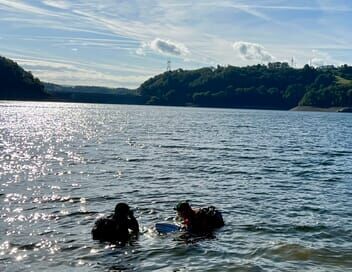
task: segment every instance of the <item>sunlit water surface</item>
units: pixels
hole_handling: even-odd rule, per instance
[[[0,271],[231,271],[352,271],[352,114],[184,108],[51,103],[0,102]],[[214,205],[223,211],[226,226],[214,234],[216,238],[191,242],[180,239],[179,235],[159,236],[151,229],[155,222],[172,220],[174,214],[173,207],[178,200],[190,199],[194,206]],[[129,203],[134,209],[143,233],[138,240],[123,248],[93,241],[90,234],[93,223],[97,217],[111,212],[116,203],[122,201]]]

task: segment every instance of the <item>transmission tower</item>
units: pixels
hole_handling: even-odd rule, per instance
[[[166,70],[167,72],[171,72],[171,60],[168,60],[167,62],[167,66]]]

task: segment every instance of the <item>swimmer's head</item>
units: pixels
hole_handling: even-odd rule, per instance
[[[181,201],[183,202],[179,202],[174,208],[180,216],[185,217],[186,217],[193,213],[193,211],[190,205],[187,201]]]
[[[114,210],[115,216],[119,215],[117,216],[128,216],[131,212],[130,208],[127,204],[123,203],[118,203],[115,207],[115,212]]]

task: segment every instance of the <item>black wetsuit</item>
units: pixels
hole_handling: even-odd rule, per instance
[[[216,229],[224,226],[224,223],[223,218],[221,212],[215,209],[215,207],[211,206],[206,208],[202,208],[196,211],[194,211],[190,217],[185,219],[184,222],[187,230],[193,233],[206,233],[211,232]]]
[[[131,235],[137,235],[139,232],[139,226],[137,221],[131,213],[129,216],[121,216],[111,215],[107,217],[101,218],[96,221],[94,226],[92,230],[92,235],[94,240],[106,241],[111,242],[121,242],[123,243],[128,241],[131,236],[129,230],[131,230]]]

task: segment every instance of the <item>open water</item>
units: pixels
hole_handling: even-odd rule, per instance
[[[192,108],[24,102],[0,102],[0,271],[266,271],[352,271],[352,114]],[[179,234],[164,236],[157,235],[152,229],[154,222],[171,221],[174,215],[173,207],[180,200],[189,199],[195,207],[214,205],[223,211],[226,226],[215,233],[216,238],[188,241],[181,239]],[[92,225],[99,215],[111,213],[116,203],[124,200],[133,207],[143,232],[139,239],[124,247],[93,241],[90,234]]]

